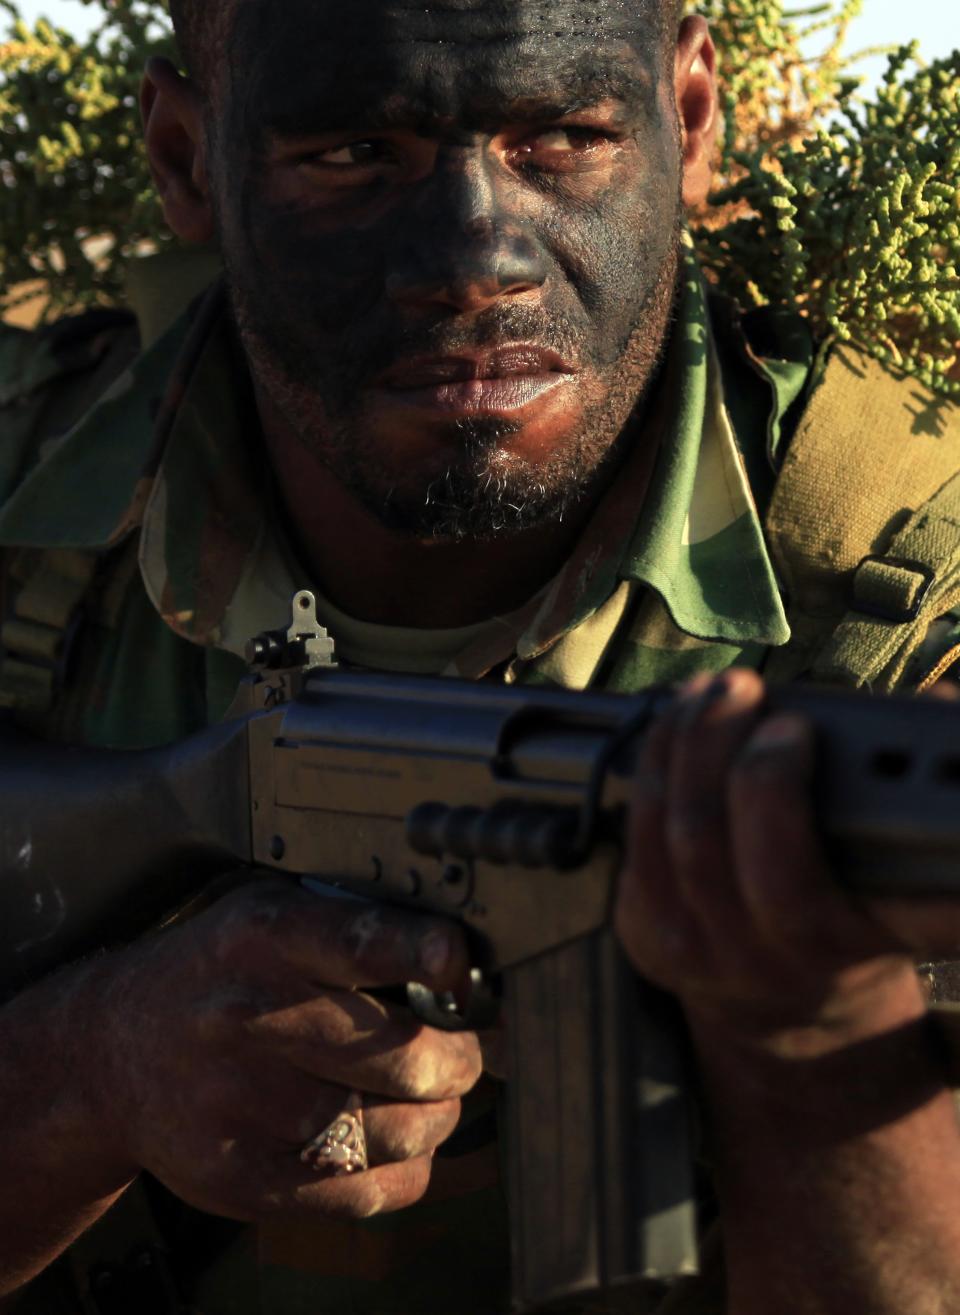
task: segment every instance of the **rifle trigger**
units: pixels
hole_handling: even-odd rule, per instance
[[[481,1030],[493,1027],[498,1021],[500,1014],[500,1003],[480,969],[472,969],[470,975],[470,993],[462,1012],[454,995],[450,991],[439,995],[420,983],[407,983],[407,1002],[412,1011],[421,1021],[438,1030],[452,1032]]]

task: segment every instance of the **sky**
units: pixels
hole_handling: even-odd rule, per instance
[[[863,14],[851,31],[851,49],[868,47],[878,44],[899,44],[918,39],[923,53],[928,59],[943,55],[960,45],[960,27],[955,18],[945,21],[944,14],[955,14],[956,0],[910,0],[909,5],[902,0],[865,0]],[[44,15],[78,32],[90,26],[92,10],[77,0],[19,0],[23,13],[30,20],[39,15]],[[788,7],[805,8],[805,4],[797,3]]]

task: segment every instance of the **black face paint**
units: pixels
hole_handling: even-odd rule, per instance
[[[281,10],[263,0],[239,0],[229,48],[229,70],[217,129],[217,209],[237,319],[255,377],[305,444],[384,521],[415,534],[477,535],[515,530],[559,514],[588,491],[646,387],[664,340],[676,273],[680,167],[672,82],[659,25],[658,0],[595,0],[349,0],[286,0]]]

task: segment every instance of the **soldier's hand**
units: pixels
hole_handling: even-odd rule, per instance
[[[924,1003],[909,951],[912,945],[909,925],[882,922],[873,908],[844,892],[830,873],[816,834],[809,791],[813,762],[812,732],[798,717],[763,714],[763,682],[751,672],[733,670],[713,681],[703,678],[691,683],[651,732],[641,756],[626,864],[616,916],[618,935],[641,974],[679,996],[695,1029],[741,1038],[774,1052],[814,1054],[897,1026],[923,1013]],[[960,911],[953,909],[953,926],[960,929]]]
[[[191,921],[121,953],[102,1026],[112,1028],[110,1080],[120,1138],[132,1165],[149,1171],[183,1199],[213,1213],[247,1221],[303,1211],[359,1218],[416,1202],[428,1186],[433,1150],[453,1132],[459,1117],[459,1100],[479,1078],[482,1060],[475,1035],[439,1033],[420,1024],[409,1011],[367,995],[364,990],[417,980],[439,991],[459,986],[467,967],[466,949],[456,926],[349,900],[321,898],[287,883],[269,880],[244,887]],[[300,1151],[350,1105],[352,1093],[360,1093],[371,1168],[351,1176],[319,1173],[301,1162]]]

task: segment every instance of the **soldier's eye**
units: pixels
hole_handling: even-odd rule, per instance
[[[609,149],[613,141],[611,134],[592,126],[560,125],[538,131],[517,144],[514,150],[520,163],[537,168],[548,169],[552,168],[561,169],[575,167],[577,163],[595,159]]]
[[[538,134],[533,144],[533,149],[567,152],[588,149],[603,138],[593,129],[567,128],[557,128]]]
[[[338,146],[325,151],[313,153],[302,162],[310,166],[337,169],[355,168],[379,164],[392,158],[390,150],[386,143],[372,140],[370,141],[357,141]]]

